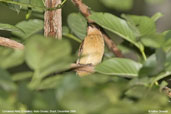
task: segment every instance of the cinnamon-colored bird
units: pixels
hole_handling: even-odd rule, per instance
[[[89,64],[90,66],[94,66],[101,62],[103,57],[104,51],[104,41],[101,31],[94,26],[89,26],[87,31],[87,35],[81,45],[79,50],[79,54],[78,54],[80,58],[77,60],[77,64],[83,65],[87,65]],[[80,76],[84,76],[89,74],[93,72],[89,69],[91,67],[83,67],[85,68],[81,68],[77,70],[77,74]]]

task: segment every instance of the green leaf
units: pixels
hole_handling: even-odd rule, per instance
[[[33,78],[32,77],[31,87],[36,87],[37,84],[39,84],[40,80],[44,77],[54,72],[59,72],[65,70],[69,68],[71,63],[72,63],[73,58],[70,54],[71,52],[71,48],[69,43],[67,42],[69,41],[61,40],[59,42],[59,40],[47,38],[46,38],[42,36],[39,35],[31,37],[26,44],[25,53],[25,57],[26,61],[30,68],[34,69],[35,70]]]
[[[0,87],[7,91],[16,90],[16,85],[13,83],[9,73],[6,71],[0,68]]]
[[[67,21],[69,26],[71,30],[75,35],[81,39],[84,39],[85,35],[86,37],[87,29],[87,21],[86,20],[81,14],[77,13],[71,13],[68,17]]]
[[[130,10],[133,6],[133,0],[100,0],[105,6],[112,9],[123,10]]]
[[[8,3],[4,5],[6,5],[11,9],[17,12],[18,13],[19,13],[21,9],[25,9],[32,8],[34,11],[39,12],[43,12],[45,8],[43,3],[42,0],[0,0],[1,2]]]
[[[12,0],[18,2],[18,3],[22,3],[29,4],[30,2],[30,0]]]
[[[166,86],[167,88],[168,83],[164,80],[163,80],[160,85],[160,91],[162,91]]]
[[[31,68],[34,69],[34,70],[43,68],[49,66],[50,68],[50,64],[54,64],[55,61],[57,65],[58,62],[66,62],[61,60],[64,58],[65,60],[65,58],[69,59],[67,57],[71,52],[70,44],[66,41],[60,41],[53,39],[48,39],[42,36],[38,35],[36,35],[29,39],[27,43],[26,42],[26,46],[25,55],[26,61]],[[63,51],[64,50],[66,51]]]
[[[30,4],[33,6],[40,7],[44,8],[44,5],[42,1],[44,0],[30,0]],[[22,1],[23,0],[21,0],[21,1]]]
[[[15,31],[23,33],[23,31],[19,28],[9,24],[0,23],[0,30],[13,31]]]
[[[41,20],[35,19],[33,19],[31,20],[19,22],[20,23],[16,24],[16,27],[20,28],[23,32],[24,30],[24,33],[19,31],[13,31],[12,33],[17,36],[21,38],[25,39],[35,34],[36,33],[41,31],[42,29],[43,31],[43,21]]]
[[[160,48],[156,50],[156,60],[157,60],[159,65],[163,67],[164,67],[164,66],[166,59],[166,54],[163,49]]]
[[[60,100],[65,97],[65,95],[69,94],[69,93],[75,89],[80,87],[80,82],[79,77],[72,73],[68,74],[65,74],[61,77],[63,77],[60,82],[60,83],[57,88],[56,91],[56,97],[59,101]]]
[[[75,73],[68,73],[70,74],[64,73],[66,74],[60,75],[59,74],[51,76],[42,80],[42,81],[37,87],[37,89],[42,89],[40,90],[45,89],[57,89],[61,88],[61,86],[72,88],[72,87],[77,85],[78,82],[77,82],[79,78]],[[64,92],[63,90],[60,92]],[[63,93],[58,93],[61,94]],[[62,89],[64,89],[63,87]]]
[[[61,75],[55,75],[57,76],[50,77],[44,80],[38,85],[37,89],[41,89],[39,90],[46,89],[51,89],[56,88],[60,85],[63,78],[63,76]]]
[[[151,83],[151,78],[147,77],[140,78],[138,77],[136,78],[135,78],[130,81],[129,80],[129,85],[130,87],[129,88],[137,86],[140,86],[149,87],[150,81]]]
[[[153,83],[155,83],[162,79],[163,79],[171,75],[171,71],[165,71],[167,72],[162,72],[154,77],[152,81],[151,82],[150,88],[151,87],[155,84]]]
[[[108,13],[93,13],[89,18],[94,21],[101,26],[106,29],[116,34],[133,44],[141,50],[145,49],[144,48],[143,45],[139,42],[137,40],[135,35],[134,34],[134,33],[129,26],[126,21],[120,18]]]
[[[9,68],[22,64],[24,61],[24,51],[22,50],[16,50],[8,48],[0,47],[0,67],[3,68]]]
[[[27,79],[32,77],[33,76],[33,72],[29,71],[25,72],[20,72],[12,75],[12,80],[15,81],[19,81]]]
[[[144,93],[148,93],[147,92],[148,89],[146,87],[142,86],[137,86],[133,87],[127,91],[126,91],[125,95],[130,96],[128,97],[133,97],[140,98],[144,97]]]
[[[164,40],[165,38],[163,47],[166,51],[170,51],[171,49],[171,30],[167,30],[169,31],[164,32],[165,37]]]
[[[141,38],[140,39],[144,46],[155,48],[160,48],[164,46],[162,46],[164,42],[164,36],[161,34],[155,33],[157,34],[152,34],[145,36]]]
[[[140,36],[148,35],[156,32],[156,27],[155,23],[150,17],[144,16],[129,15],[122,15],[122,17],[124,17],[131,25],[136,27],[139,31],[140,32]]]
[[[35,109],[50,110],[56,110],[56,107],[58,107],[58,103],[59,104],[57,100],[56,101],[55,90],[51,89],[47,90],[38,92],[40,91],[36,91],[34,94],[34,100],[32,97],[33,101],[31,104],[31,107],[32,105]]]
[[[160,18],[164,15],[163,14],[159,12],[155,14],[150,18],[155,22]]]
[[[140,71],[140,73],[139,71],[140,76],[154,76],[163,71],[165,67],[166,56],[165,52],[161,49],[158,49],[155,54],[151,55],[145,62],[143,65],[143,66]]]
[[[23,104],[27,104],[28,105],[32,104],[34,97],[35,93],[34,95],[33,93],[28,87],[26,81],[20,81],[22,82],[18,82],[18,88],[16,94],[17,92],[17,101]],[[22,107],[24,108],[23,105]]]
[[[63,26],[62,29],[62,34],[64,35],[69,34],[69,28],[67,26]]]
[[[156,32],[156,28],[155,21],[158,17],[159,19],[159,14],[155,14],[157,15],[153,15],[155,16],[151,18],[150,17],[144,16],[128,15],[122,15],[122,17],[126,19],[130,27],[134,32],[135,36],[136,36],[138,41],[141,41],[144,46],[156,48],[160,48],[162,46],[163,42],[164,38],[163,40],[163,35]]]
[[[141,64],[136,62],[129,59],[113,58],[108,60],[107,60],[96,66],[96,72],[108,75],[111,75],[124,77],[128,77],[133,78],[131,77],[136,77],[138,76],[138,72],[142,65]]]
[[[86,114],[90,113],[91,114],[95,114],[95,112],[99,112],[96,110],[104,109],[105,105],[108,101],[108,100],[107,96],[106,98],[104,92],[102,91],[104,87],[101,86],[101,87],[97,88],[96,87],[91,85],[91,83],[87,83],[91,80],[87,80],[87,81],[83,79],[83,81],[85,84],[84,86],[80,81],[79,77],[77,76],[71,75],[73,74],[68,74],[68,76],[65,76],[62,82],[58,88],[57,87],[56,93],[56,97],[58,101],[62,106],[67,108],[69,110],[73,110],[73,109],[77,111],[77,113],[82,114]],[[100,91],[96,90],[99,89]],[[86,105],[89,104],[91,105]],[[66,103],[67,101],[67,105]]]
[[[10,9],[16,11],[19,15],[21,8],[19,5],[12,4],[8,4],[8,6]],[[20,0],[13,0],[14,2],[18,2]]]
[[[165,41],[167,41],[171,39],[171,30],[169,30],[165,32]]]
[[[166,71],[171,71],[171,51],[170,51],[168,52],[167,53],[166,58],[166,62],[165,67],[166,65]]]

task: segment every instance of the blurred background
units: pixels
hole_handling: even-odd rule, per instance
[[[24,62],[22,65],[17,66],[13,68],[8,68],[5,70],[0,69],[0,90],[0,109],[6,110],[11,109],[26,110],[30,109],[38,110],[42,109],[43,110],[52,109],[57,110],[75,110],[79,114],[153,114],[147,111],[152,110],[160,110],[167,111],[171,112],[171,104],[170,100],[167,96],[160,93],[159,88],[155,88],[150,91],[144,86],[132,87],[132,84],[143,84],[138,82],[138,79],[131,79],[95,74],[83,78],[79,78],[74,72],[65,73],[58,76],[43,80],[41,84],[34,90],[30,89],[28,86],[31,80],[33,72]],[[157,32],[163,32],[171,28],[171,0],[83,0],[84,3],[88,5],[91,10],[99,12],[107,12],[111,13],[120,17],[121,14],[129,14],[151,16],[160,11],[164,16],[157,21]],[[19,13],[15,12],[5,5],[0,3],[0,23],[6,23],[15,25],[17,23],[26,19],[27,10],[23,10]],[[63,8],[63,25],[67,25],[67,18],[69,14],[74,12],[78,12],[78,10],[71,2],[71,0],[68,1]],[[4,48],[0,48],[0,57],[4,58],[1,61],[10,55],[12,51]],[[43,19],[43,12],[33,12],[30,18],[36,18]],[[0,36],[8,37],[9,32],[1,31],[0,29]],[[142,82],[149,82],[148,78],[144,78]],[[66,45],[66,49],[70,49],[71,47],[67,46]],[[20,52],[13,56],[20,55]],[[6,64],[10,64],[11,59]],[[77,48],[79,47],[79,43],[77,43]],[[71,57],[71,54],[66,56]],[[76,45],[72,45],[72,48]]]

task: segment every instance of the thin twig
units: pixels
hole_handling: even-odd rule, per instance
[[[24,49],[24,45],[15,41],[4,37],[0,37],[0,45],[5,47],[9,47],[10,48],[23,50]]]
[[[73,3],[78,7],[80,11],[83,15],[88,21],[88,23],[93,23],[93,20],[91,20],[88,18],[91,14],[89,10],[88,6],[83,3],[82,0],[72,0]],[[103,37],[104,35],[104,40],[108,48],[118,57],[123,57],[122,53],[121,52],[117,47],[115,43],[102,31]]]
[[[124,57],[121,52],[117,47],[115,43],[105,34],[103,34],[103,36],[104,40],[108,47],[113,53],[114,51],[115,56],[120,57],[122,57],[120,58]]]
[[[88,6],[83,3],[82,0],[72,0],[73,3],[78,7],[80,11],[83,15],[88,21],[89,23],[93,23],[93,21],[88,18],[91,14],[90,13]]]
[[[47,37],[48,36],[60,39],[62,38],[62,10],[60,9],[56,9],[58,10],[47,11],[45,12],[44,17],[44,35]],[[45,0],[45,4],[47,8],[54,8],[54,7],[59,5],[60,3],[61,5],[61,0]]]

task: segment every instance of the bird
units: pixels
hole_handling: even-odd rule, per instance
[[[87,32],[87,36],[84,39],[80,46],[78,54],[79,57],[76,64],[81,65],[88,65],[86,66],[76,70],[77,73],[80,77],[88,75],[92,73],[93,72],[92,68],[94,68],[94,66],[100,63],[101,63],[104,53],[104,41],[103,36],[100,30],[95,26],[88,26]]]

